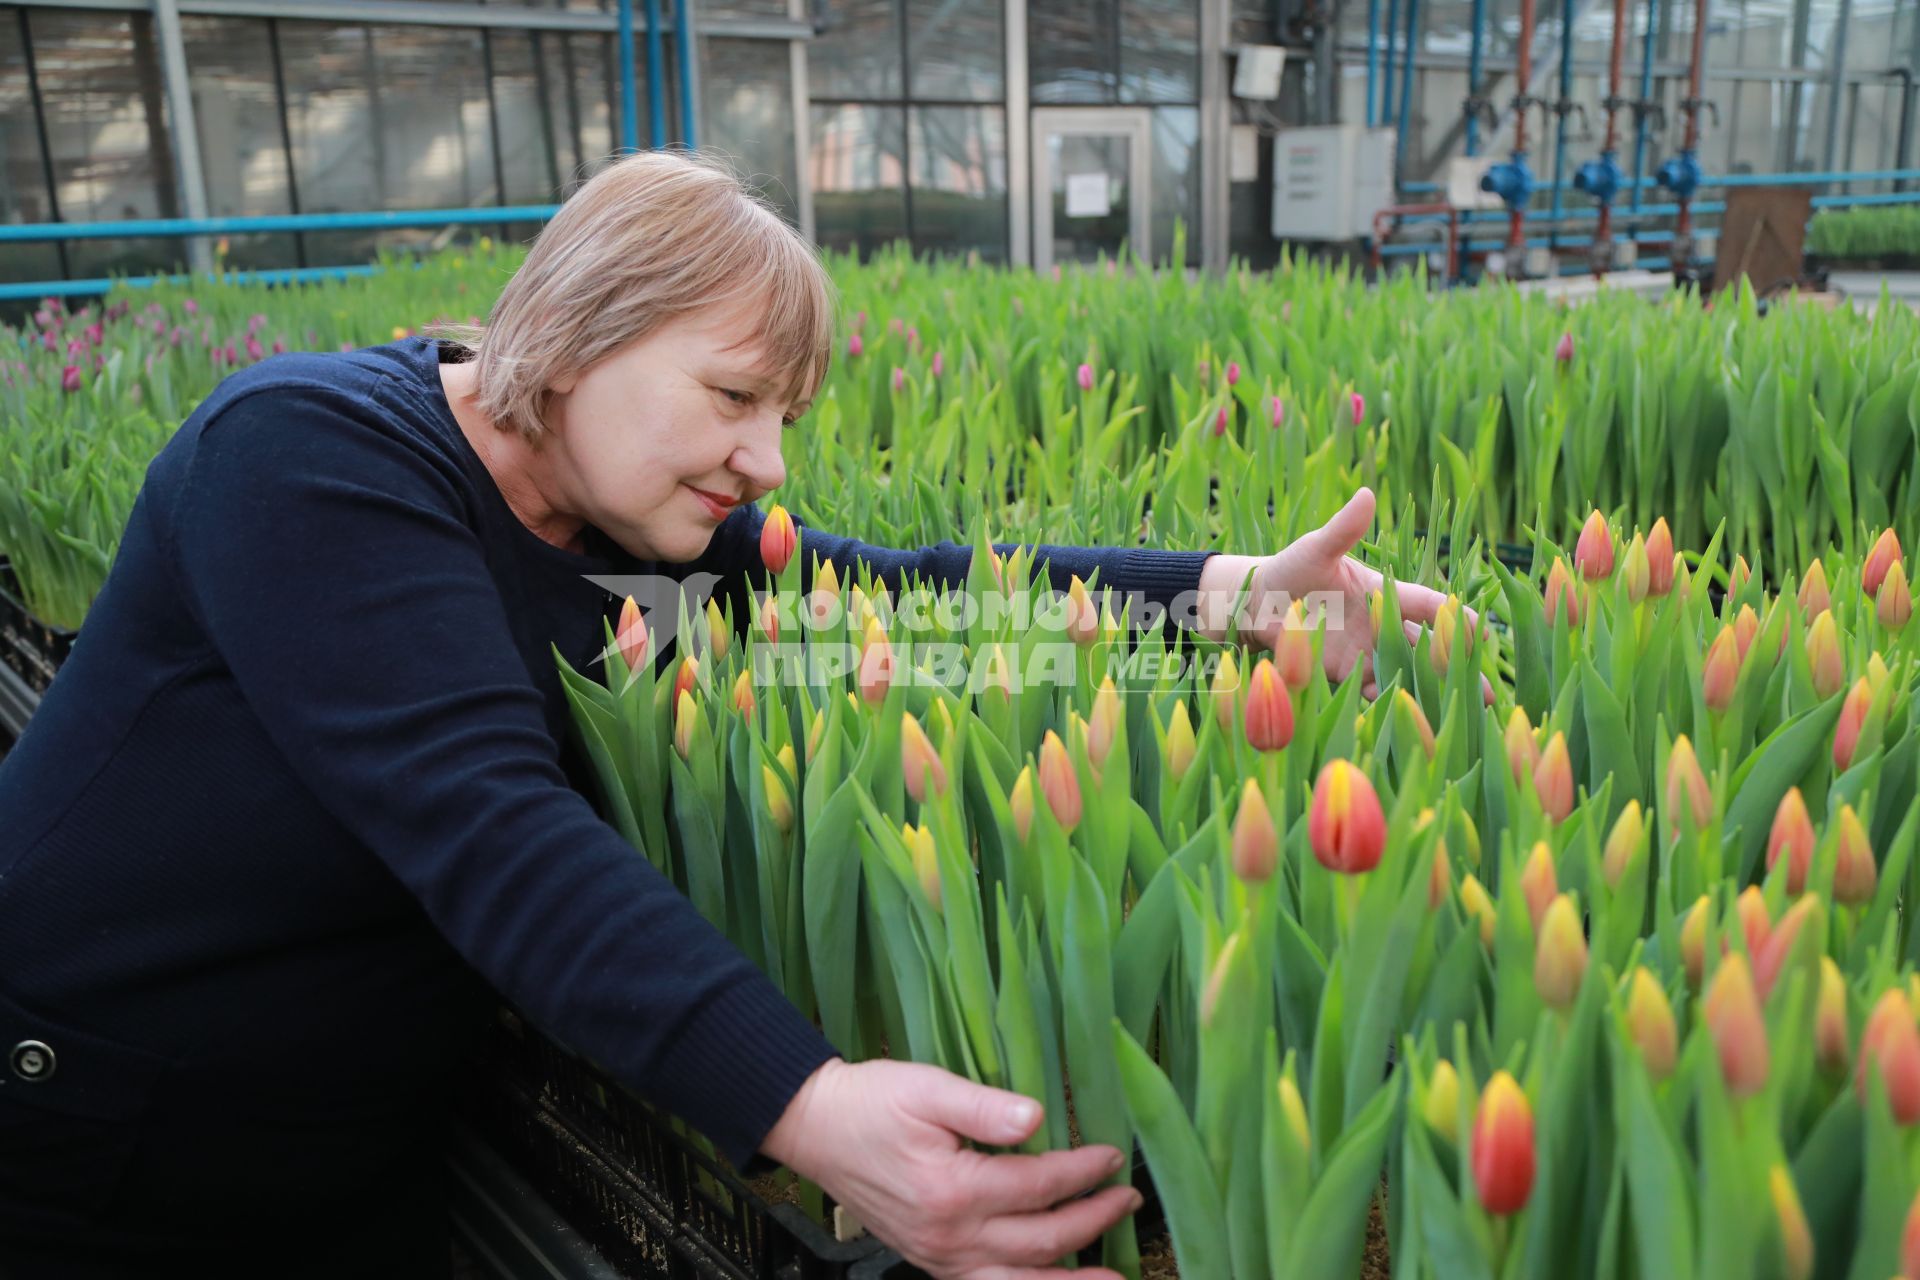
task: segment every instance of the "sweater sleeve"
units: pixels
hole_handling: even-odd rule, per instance
[[[1064,592],[1075,575],[1087,581],[1098,571],[1099,583],[1145,607],[1149,623],[1164,611],[1177,622],[1192,625],[1192,611],[1182,601],[1198,590],[1202,567],[1213,551],[1172,551],[1141,547],[1038,544],[1029,548],[1034,565],[1046,564],[1051,587]],[[802,577],[809,586],[813,555],[832,562],[844,578],[859,563],[866,563],[895,595],[906,577],[915,576],[945,587],[962,585],[970,569],[973,546],[948,541],[912,550],[887,548],[809,528],[797,520],[808,559]],[[721,525],[707,551],[693,568],[721,576],[724,590],[742,591],[748,582],[763,587],[767,577],[758,542],[766,516],[757,506],[740,507]],[[735,616],[748,617],[745,598],[735,599]],[[1017,544],[995,543],[993,548],[1004,555]]]
[[[417,898],[436,927],[482,976],[556,1037],[704,1132],[738,1165],[745,1166],[803,1081],[834,1052],[782,994],[570,788],[479,540],[462,519],[462,488],[429,451],[367,421],[368,409],[339,394],[307,388],[245,396],[208,421],[177,484],[166,529],[185,598],[269,735],[307,787]]]

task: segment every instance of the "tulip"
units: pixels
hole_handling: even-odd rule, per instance
[[[1041,791],[1059,824],[1069,834],[1077,827],[1082,815],[1082,802],[1077,773],[1062,741],[1054,731],[1048,730],[1044,739],[1039,758],[1039,783]]]
[[[1309,817],[1309,843],[1318,862],[1329,870],[1344,874],[1359,874],[1372,870],[1379,862],[1386,840],[1385,818],[1375,789],[1364,773],[1347,760],[1334,759],[1322,769],[1316,782]]]
[[[1703,773],[1688,737],[1683,734],[1676,738],[1669,753],[1665,794],[1667,806],[1677,816],[1683,812],[1690,816],[1694,827],[1704,827],[1713,819],[1715,806],[1711,786]]]
[[[824,711],[816,709],[808,730],[805,748],[806,752],[805,759],[809,766],[814,762],[825,727]]]
[[[1270,424],[1271,428],[1277,429],[1283,425],[1285,414],[1285,407],[1283,401],[1277,396],[1270,398]]]
[[[1244,730],[1249,744],[1258,752],[1282,751],[1291,741],[1295,726],[1291,698],[1273,663],[1265,658],[1260,658],[1251,676],[1244,714]]]
[[[616,643],[622,659],[629,672],[637,671],[647,660],[650,638],[639,606],[633,596],[628,596],[623,604],[616,630]]]
[[[1844,772],[1851,767],[1873,698],[1873,690],[1866,678],[1862,677],[1854,682],[1844,701],[1836,727],[1832,751],[1836,771]]]
[[[1583,578],[1590,582],[1604,580],[1612,575],[1615,563],[1615,555],[1611,535],[1604,515],[1596,509],[1591,512],[1584,525],[1576,545],[1575,566]]]
[[[1083,647],[1090,645],[1098,639],[1100,620],[1098,610],[1092,600],[1086,584],[1076,575],[1071,578],[1068,593],[1068,609],[1067,634],[1074,644]]]
[[[1009,795],[1009,806],[1018,836],[1022,846],[1028,841],[1034,815],[1033,768],[1029,765],[1022,768]]]
[[[1877,697],[1890,677],[1890,672],[1881,654],[1876,651],[1869,655],[1865,677],[1873,694]]]
[[[1549,1007],[1563,1011],[1570,1007],[1577,995],[1588,966],[1588,951],[1580,920],[1569,894],[1559,894],[1551,902],[1540,925],[1535,957],[1534,982],[1539,995]]]
[[[1229,423],[1229,413],[1226,406],[1222,405],[1217,412],[1213,428],[1213,433],[1216,437],[1226,435]]]
[[[1735,912],[1741,925],[1747,953],[1750,957],[1757,956],[1767,943],[1772,931],[1771,915],[1763,894],[1758,886],[1747,886],[1736,899]]]
[[[1090,392],[1095,384],[1094,371],[1091,364],[1082,362],[1078,367],[1077,376],[1078,385],[1083,392]]]
[[[1760,948],[1753,953],[1753,976],[1760,997],[1764,1000],[1769,997],[1781,972],[1790,956],[1806,921],[1822,908],[1818,897],[1807,896],[1800,899],[1786,911]]]
[[[1427,1084],[1425,1102],[1422,1109],[1423,1118],[1432,1131],[1450,1143],[1457,1142],[1459,1087],[1458,1074],[1447,1059],[1439,1059],[1435,1065]]]
[[[1217,957],[1204,989],[1199,1011],[1200,1026],[1204,1030],[1212,1027],[1219,1002],[1242,942],[1244,934],[1236,932],[1228,936]]]
[[[1539,760],[1539,753],[1532,726],[1523,707],[1516,705],[1508,720],[1504,733],[1504,743],[1510,770],[1517,785],[1532,777]]]
[[[1569,753],[1564,734],[1556,731],[1541,756],[1533,774],[1534,787],[1544,812],[1556,824],[1566,820],[1574,806],[1574,784]]]
[[[884,701],[891,686],[894,672],[894,657],[889,640],[877,616],[868,616],[861,646],[857,680],[861,697],[870,704],[876,705]]]
[[[850,358],[858,358],[863,352],[863,342],[860,334],[854,333],[848,339],[846,348],[847,354]]]
[[[675,679],[672,696],[676,705],[680,696],[693,690],[697,683],[699,667],[695,656],[690,655],[683,659]]]
[[[1690,599],[1692,575],[1682,556],[1676,554],[1673,558],[1671,571],[1673,591],[1683,600]]]
[[[1110,753],[1122,712],[1114,681],[1109,675],[1104,680],[1094,699],[1087,734],[1087,754],[1096,776],[1103,769]]]
[[[1455,638],[1460,630],[1462,604],[1457,596],[1449,595],[1435,614],[1429,648],[1430,662],[1436,674],[1444,678],[1448,672],[1455,644]],[[1469,651],[1471,648],[1472,634],[1470,627],[1467,632]]]
[[[1430,910],[1437,910],[1445,900],[1451,884],[1450,860],[1445,839],[1436,840],[1433,860],[1429,875],[1428,905]]]
[[[1843,803],[1838,817],[1839,829],[1833,885],[1833,894],[1835,902],[1847,906],[1862,906],[1873,899],[1877,885],[1877,863],[1866,832],[1853,806]]]
[[[1686,916],[1681,928],[1680,943],[1684,968],[1687,973],[1689,985],[1697,988],[1700,984],[1704,971],[1707,926],[1710,912],[1709,898],[1703,894],[1697,900]]]
[[[900,366],[892,366],[891,375],[891,388],[894,393],[900,393],[904,388],[906,380],[905,370]]]
[[[1625,874],[1644,837],[1645,821],[1639,801],[1630,799],[1622,809],[1609,834],[1604,847],[1603,864],[1603,876],[1609,888],[1617,888]]]
[[[931,359],[930,370],[933,377],[937,378],[942,376],[944,365],[942,352],[936,351]]]
[[[902,837],[910,856],[911,864],[923,893],[933,910],[940,913],[943,909],[942,886],[937,851],[931,829],[925,826],[916,827],[909,822],[902,825]]]
[[[1878,1070],[1896,1122],[1904,1126],[1920,1121],[1920,1029],[1916,1029],[1912,1006],[1904,992],[1894,987],[1883,994],[1869,1017],[1860,1042],[1856,1083],[1863,1100],[1866,1096],[1870,1070]]]
[[[1366,403],[1363,395],[1354,391],[1350,396],[1351,425],[1357,428],[1363,424],[1365,413]]]
[[[82,384],[82,372],[79,366],[70,364],[63,367],[61,383],[62,390],[69,393],[80,391]]]
[[[1840,970],[1831,957],[1822,956],[1820,960],[1820,981],[1816,1007],[1815,1038],[1818,1061],[1823,1071],[1835,1075],[1846,1068],[1849,1055],[1849,1036],[1846,989]]]
[[[1729,594],[1736,595],[1741,593],[1751,578],[1751,570],[1749,564],[1744,555],[1737,555],[1730,576]]]
[[[1251,884],[1262,884],[1271,878],[1277,866],[1278,850],[1278,835],[1267,805],[1257,783],[1249,778],[1244,785],[1238,809],[1232,826],[1231,843],[1232,869],[1241,880]]]
[[[1733,627],[1736,640],[1739,660],[1744,662],[1760,629],[1760,619],[1750,605],[1742,605],[1737,613]]]
[[[1642,536],[1637,530],[1629,544],[1622,563],[1622,579],[1629,600],[1637,605],[1645,600],[1650,593],[1652,573],[1651,565]]]
[[[1494,1075],[1482,1093],[1471,1136],[1471,1169],[1482,1209],[1498,1217],[1518,1213],[1526,1204],[1533,1185],[1536,1160],[1532,1111],[1525,1095],[1508,1071],[1501,1070]]]
[[[1209,694],[1217,722],[1222,732],[1231,733],[1233,729],[1233,718],[1235,707],[1235,691],[1239,685],[1239,673],[1233,650],[1229,648],[1221,652],[1221,659],[1210,686]]]
[[[1776,811],[1769,839],[1766,862],[1770,874],[1784,852],[1788,859],[1787,893],[1795,898],[1805,891],[1815,845],[1815,836],[1804,800],[1799,788],[1793,786],[1783,797]]]
[[[1870,598],[1877,597],[1885,579],[1894,566],[1902,561],[1903,557],[1900,541],[1894,530],[1889,528],[1881,533],[1868,554],[1862,570],[1862,584],[1865,594]]]
[[[1165,760],[1168,773],[1175,783],[1182,782],[1193,764],[1197,754],[1196,742],[1185,700],[1176,701],[1169,718],[1169,724],[1165,737]]]
[[[1637,968],[1631,981],[1626,1018],[1628,1032],[1639,1051],[1651,1077],[1657,1082],[1666,1078],[1673,1070],[1678,1054],[1678,1032],[1672,1009],[1664,991],[1651,972],[1643,966]]]
[[[1901,1280],[1920,1280],[1920,1195],[1916,1195],[1905,1222],[1901,1245]]]
[[[1764,1087],[1770,1068],[1770,1051],[1758,996],[1745,958],[1737,952],[1723,959],[1704,1002],[1705,1019],[1728,1087],[1738,1097],[1753,1096]]]
[[[1569,364],[1573,359],[1575,351],[1575,341],[1573,335],[1569,332],[1565,332],[1558,341],[1555,348],[1555,360],[1563,366]]]
[[[1563,608],[1569,627],[1579,626],[1580,606],[1571,575],[1562,559],[1556,556],[1550,569],[1545,588],[1546,619],[1549,625],[1557,623]]]
[[[1535,843],[1521,872],[1520,883],[1522,892],[1528,907],[1530,919],[1536,931],[1541,928],[1545,913],[1559,894],[1556,870],[1552,850],[1545,840]]]
[[[1460,903],[1469,918],[1477,924],[1483,945],[1490,948],[1493,944],[1497,925],[1497,911],[1485,888],[1470,872],[1463,879],[1459,889]]]
[[[743,669],[738,674],[731,691],[730,706],[746,718],[751,718],[756,708],[756,700],[752,688],[751,671]]]
[[[1705,705],[1713,712],[1724,713],[1732,704],[1735,695],[1742,659],[1737,636],[1732,626],[1723,626],[1710,646],[1705,660],[1702,679]]]
[[[676,751],[684,761],[689,759],[692,746],[692,740],[699,718],[699,710],[690,692],[682,691],[676,695],[673,743]]]
[[[1846,666],[1836,623],[1831,612],[1826,611],[1817,616],[1809,630],[1806,643],[1815,691],[1823,699],[1832,696],[1845,686]]]
[[[768,813],[776,828],[784,836],[792,831],[794,823],[794,811],[792,801],[780,776],[772,767],[763,764],[761,768],[763,788]]]
[[[1277,1096],[1281,1114],[1303,1153],[1311,1150],[1311,1134],[1303,1098],[1297,1084],[1290,1075],[1282,1075],[1278,1081]]]
[[[1810,623],[1821,613],[1828,611],[1832,602],[1826,575],[1821,561],[1816,557],[1809,565],[1796,597],[1803,618]]]
[[[1420,705],[1404,686],[1396,690],[1395,705],[1404,710],[1411,719],[1418,733],[1424,753],[1430,761],[1436,751],[1436,741],[1434,733]]]
[[[1296,600],[1291,605],[1274,645],[1274,662],[1282,681],[1291,692],[1302,689],[1310,682],[1313,672],[1314,660],[1311,633],[1300,602]]]
[[[917,804],[926,804],[929,786],[934,797],[944,797],[950,784],[942,760],[917,719],[909,712],[902,712],[901,755],[903,775],[907,791]]]
[[[1769,1173],[1769,1188],[1781,1234],[1785,1275],[1788,1280],[1807,1280],[1813,1274],[1814,1242],[1790,1173],[1784,1164],[1775,1163]]]
[[[1647,537],[1646,548],[1649,570],[1647,594],[1654,597],[1664,597],[1673,590],[1676,569],[1681,567],[1675,554],[1671,531],[1665,518],[1661,517],[1655,521]]]
[[[783,506],[776,504],[766,516],[760,535],[760,552],[762,561],[770,573],[777,575],[784,572],[796,549],[797,537],[792,517]]]
[[[1913,608],[1911,590],[1902,565],[1897,561],[1886,576],[1876,597],[1876,615],[1882,626],[1891,631],[1901,631],[1911,618]]]

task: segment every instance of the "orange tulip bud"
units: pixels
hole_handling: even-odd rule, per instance
[[[1826,575],[1821,560],[1817,556],[1809,565],[1797,593],[1796,600],[1804,619],[1809,623],[1819,614],[1828,610],[1831,604],[1831,596]]]
[[[1171,712],[1165,738],[1165,760],[1168,773],[1175,783],[1182,781],[1190,770],[1197,756],[1197,746],[1185,700],[1176,701]]]
[[[1439,1059],[1428,1080],[1422,1115],[1431,1130],[1451,1143],[1457,1141],[1459,1095],[1460,1087],[1458,1073],[1447,1059]]]
[[[1444,678],[1448,672],[1457,636],[1462,633],[1463,605],[1457,596],[1450,595],[1436,611],[1429,644],[1430,662],[1435,672]],[[1465,629],[1469,653],[1472,645],[1472,631],[1470,627]]]
[[[750,719],[754,714],[756,706],[750,671],[743,669],[738,673],[731,692],[731,705],[733,710]]]
[[[676,702],[673,741],[676,752],[685,760],[690,758],[693,737],[700,718],[699,710],[690,692],[683,691],[678,694]]]
[[[1861,1039],[1856,1084],[1864,1100],[1870,1071],[1878,1069],[1896,1122],[1904,1126],[1920,1121],[1920,1028],[1916,1028],[1912,1006],[1904,993],[1895,987],[1883,994],[1869,1018]]]
[[[1264,883],[1271,878],[1277,866],[1278,852],[1278,834],[1260,788],[1254,780],[1248,779],[1244,785],[1231,836],[1232,867],[1239,879],[1252,884]]]
[[[1235,700],[1240,681],[1238,667],[1233,650],[1229,648],[1222,651],[1219,665],[1211,682],[1209,693],[1217,723],[1223,733],[1232,733],[1234,726]]]
[[[1288,615],[1274,644],[1274,661],[1281,678],[1289,690],[1296,691],[1305,687],[1311,680],[1314,662],[1312,642],[1312,631],[1305,618],[1301,603],[1296,600],[1290,606]]]
[[[1445,840],[1440,838],[1435,844],[1433,860],[1429,875],[1429,889],[1428,898],[1430,910],[1437,910],[1446,899],[1451,883],[1450,860]]]
[[[1738,595],[1745,588],[1751,577],[1751,569],[1744,555],[1736,555],[1735,561],[1730,574],[1730,594]]]
[[[1460,902],[1469,919],[1476,922],[1484,946],[1492,947],[1497,925],[1497,911],[1485,888],[1470,872],[1463,879],[1459,889]]]
[[[1532,726],[1523,707],[1516,705],[1508,720],[1504,734],[1504,743],[1510,770],[1516,783],[1522,783],[1531,778],[1539,761],[1539,753]]]
[[[1534,1126],[1530,1103],[1512,1076],[1504,1070],[1495,1073],[1482,1093],[1471,1137],[1471,1168],[1479,1200],[1486,1212],[1499,1216],[1519,1213],[1530,1196],[1535,1174]]]
[[[937,913],[943,909],[942,884],[936,847],[931,829],[923,825],[918,827],[908,823],[903,825],[902,834],[919,884],[926,899]]]
[[[1651,1077],[1657,1082],[1666,1078],[1673,1070],[1678,1054],[1678,1031],[1670,1003],[1655,976],[1646,967],[1638,967],[1631,981],[1626,1018],[1628,1031],[1639,1051]]]
[[[1665,794],[1667,805],[1676,815],[1684,812],[1690,816],[1695,827],[1704,827],[1713,819],[1715,807],[1711,786],[1703,773],[1688,737],[1683,734],[1676,738],[1669,753]]]
[[[1736,899],[1735,911],[1742,928],[1747,954],[1756,957],[1765,946],[1772,932],[1772,920],[1764,895],[1758,886],[1747,886]]]
[[[1359,874],[1372,870],[1379,862],[1386,840],[1386,823],[1375,789],[1364,773],[1347,760],[1334,759],[1322,769],[1316,782],[1309,818],[1309,842],[1317,860],[1327,869],[1344,874]]]
[[[1535,843],[1521,872],[1520,886],[1528,908],[1531,921],[1536,931],[1541,930],[1544,915],[1558,894],[1557,875],[1552,849],[1544,840]]]
[[[1039,783],[1041,791],[1058,822],[1069,834],[1077,827],[1082,815],[1082,802],[1077,773],[1063,742],[1053,730],[1047,730],[1039,757]]]
[[[1757,990],[1763,1001],[1769,997],[1781,972],[1789,959],[1803,927],[1808,919],[1822,908],[1818,897],[1807,896],[1800,899],[1784,913],[1778,924],[1758,951],[1754,953],[1753,974]]]
[[[1784,1164],[1776,1163],[1769,1172],[1769,1189],[1781,1233],[1784,1269],[1787,1280],[1807,1280],[1812,1275],[1814,1259],[1814,1242],[1790,1173]]]
[[[1832,753],[1837,772],[1844,772],[1852,765],[1861,733],[1873,700],[1873,691],[1867,679],[1863,677],[1855,681],[1844,700],[1836,728]]]
[[[776,828],[783,835],[792,832],[794,821],[794,813],[792,801],[780,776],[772,767],[763,764],[761,768],[763,789],[768,813]]]
[[[1577,995],[1588,966],[1588,951],[1580,919],[1568,894],[1559,894],[1552,900],[1539,927],[1534,972],[1536,990],[1548,1007],[1564,1010],[1570,1007]]]
[[[1623,584],[1630,602],[1637,604],[1645,600],[1650,593],[1651,577],[1651,566],[1645,543],[1640,533],[1636,530],[1623,558],[1621,572]]]
[[[1862,570],[1862,584],[1865,594],[1870,598],[1876,598],[1879,594],[1885,579],[1895,564],[1904,560],[1898,535],[1889,527],[1881,533],[1868,554]]]
[[[1877,864],[1867,833],[1858,816],[1851,806],[1843,803],[1838,816],[1839,830],[1833,886],[1834,900],[1841,905],[1862,906],[1873,899],[1877,885]]]
[[[1603,863],[1603,876],[1609,888],[1617,888],[1645,836],[1645,821],[1639,801],[1630,799],[1617,818],[1604,846]]]
[[[1869,655],[1865,677],[1872,692],[1877,697],[1890,677],[1890,672],[1881,654],[1876,651]]]
[[[1706,946],[1706,935],[1710,912],[1709,898],[1701,894],[1688,913],[1682,926],[1680,940],[1683,961],[1690,986],[1698,988],[1703,978]]]
[[[1702,677],[1704,700],[1710,711],[1725,712],[1733,703],[1741,666],[1741,655],[1736,634],[1731,626],[1723,626],[1710,647],[1706,656]]]
[[[778,644],[780,636],[779,598],[772,592],[768,592],[763,597],[756,615],[756,627],[768,643]],[[726,648],[717,646],[715,652],[718,661],[724,653]],[[723,627],[722,634],[727,634]]]
[[[1534,772],[1534,787],[1544,812],[1556,824],[1565,820],[1571,813],[1574,803],[1574,783],[1569,753],[1564,734],[1556,731],[1541,756]]]
[[[1556,556],[1549,571],[1545,589],[1546,619],[1549,625],[1556,624],[1563,608],[1569,627],[1578,627],[1580,618],[1580,606],[1573,579],[1563,560]]]
[[[725,617],[719,608],[717,600],[709,599],[705,609],[709,653],[712,661],[716,666],[724,662],[727,655],[731,650],[732,634]]]
[[[1683,568],[1676,556],[1671,532],[1665,517],[1656,520],[1649,534],[1646,548],[1650,569],[1648,594],[1657,597],[1665,597],[1675,586],[1676,568]]]
[[[1286,748],[1294,733],[1294,712],[1290,695],[1272,662],[1262,657],[1257,663],[1251,675],[1245,709],[1245,731],[1248,743],[1260,752],[1277,751]]]
[[[1832,696],[1845,686],[1846,665],[1836,623],[1831,612],[1827,611],[1817,616],[1809,629],[1806,644],[1815,692],[1823,699]]]
[[[1303,1099],[1296,1081],[1289,1075],[1282,1075],[1278,1081],[1277,1098],[1283,1118],[1303,1153],[1311,1150],[1311,1133]]]
[[[1068,610],[1067,633],[1074,644],[1084,647],[1092,644],[1098,639],[1100,623],[1098,610],[1092,599],[1085,583],[1076,575],[1071,578],[1068,594]]]
[[[1407,689],[1403,687],[1396,691],[1396,705],[1407,713],[1416,729],[1424,752],[1428,759],[1432,759],[1436,749],[1436,738],[1423,710]]]
[[[793,519],[783,506],[776,504],[766,515],[760,534],[760,551],[762,562],[770,573],[777,575],[784,572],[797,547],[797,534]]]
[[[949,788],[948,776],[940,756],[917,719],[909,712],[903,712],[901,731],[901,760],[906,789],[917,805],[927,803],[929,786],[934,797],[943,797]]]
[[[633,596],[628,596],[623,605],[616,630],[616,643],[623,661],[630,672],[638,670],[647,660],[650,647],[650,637],[639,606]]]
[[[1683,600],[1690,599],[1692,575],[1690,570],[1686,564],[1683,556],[1676,554],[1672,560],[1669,573],[1672,581],[1672,591]]]
[[[1902,565],[1897,561],[1886,576],[1876,597],[1876,615],[1882,626],[1891,631],[1901,631],[1911,618],[1913,609],[1911,590]]]
[[[1776,811],[1769,839],[1766,862],[1770,874],[1783,853],[1788,858],[1787,893],[1795,898],[1805,891],[1816,839],[1800,788],[1792,787],[1783,797]]]
[[[1737,654],[1740,663],[1744,663],[1761,627],[1761,620],[1751,605],[1742,604],[1737,612],[1733,628],[1737,644]]]
[[[1728,1088],[1738,1097],[1752,1096],[1764,1087],[1770,1068],[1770,1051],[1763,1016],[1745,957],[1733,952],[1722,961],[1704,1002],[1705,1017]]]
[[[1837,1074],[1845,1069],[1849,1058],[1850,1044],[1846,988],[1841,972],[1831,957],[1821,956],[1820,981],[1816,1009],[1815,1036],[1818,1061],[1822,1069],[1830,1074]]]
[[[861,697],[869,704],[877,705],[884,702],[893,683],[895,659],[890,642],[877,616],[871,616],[866,620],[858,666],[857,681]]]
[[[824,712],[816,709],[809,727],[805,746],[806,752],[805,758],[808,765],[813,764],[825,727]]]
[[[1575,565],[1582,577],[1590,581],[1604,580],[1612,575],[1615,563],[1614,547],[1605,516],[1597,509],[1591,512],[1584,525],[1576,545]]]
[[[1111,751],[1122,714],[1122,709],[1113,678],[1109,675],[1104,680],[1094,699],[1088,728],[1087,749],[1089,760],[1096,775],[1102,770]]]
[[[672,696],[676,706],[681,695],[693,691],[696,687],[699,669],[698,661],[694,656],[690,655],[683,659],[675,679]]]
[[[817,595],[837,599],[841,591],[838,569],[831,559],[820,563],[813,580],[813,592]]]
[[[1024,845],[1029,839],[1034,813],[1033,768],[1029,765],[1023,767],[1010,793],[1009,806],[1019,840]]]
[[[1916,1195],[1906,1220],[1902,1235],[1901,1252],[1901,1280],[1920,1280],[1920,1195]]]

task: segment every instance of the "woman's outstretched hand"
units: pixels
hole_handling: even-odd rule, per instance
[[[1203,632],[1217,638],[1224,635],[1226,611],[1251,570],[1248,594],[1239,614],[1239,635],[1272,649],[1279,641],[1289,604],[1300,600],[1310,614],[1324,612],[1323,662],[1330,680],[1343,680],[1357,664],[1365,664],[1362,694],[1370,699],[1378,694],[1371,661],[1375,645],[1369,606],[1371,596],[1388,584],[1381,574],[1350,555],[1371,527],[1377,504],[1372,490],[1363,487],[1326,523],[1273,554],[1262,557],[1215,555],[1204,564],[1201,580]],[[1430,625],[1446,597],[1430,588],[1396,580],[1392,584],[1410,643],[1417,642],[1420,625]],[[1468,609],[1463,616],[1469,626],[1479,627],[1478,616]],[[1492,688],[1483,681],[1483,691],[1490,704]]]
[[[1141,1203],[1137,1192],[1124,1184],[1076,1199],[1121,1171],[1125,1159],[1114,1147],[1098,1146],[1038,1155],[988,1155],[965,1145],[1014,1146],[1029,1138],[1042,1121],[1040,1105],[1019,1095],[981,1086],[932,1066],[881,1060],[852,1065],[834,1059],[807,1080],[762,1146],[763,1152],[819,1184],[904,1258],[941,1280],[1025,1280],[1071,1276],[1078,1280],[1120,1280],[1111,1270],[1057,1268],[1057,1261],[1092,1242]]]

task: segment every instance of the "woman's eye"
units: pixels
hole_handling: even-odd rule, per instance
[[[742,404],[749,403],[752,398],[749,393],[723,388],[723,394],[735,403]]]

